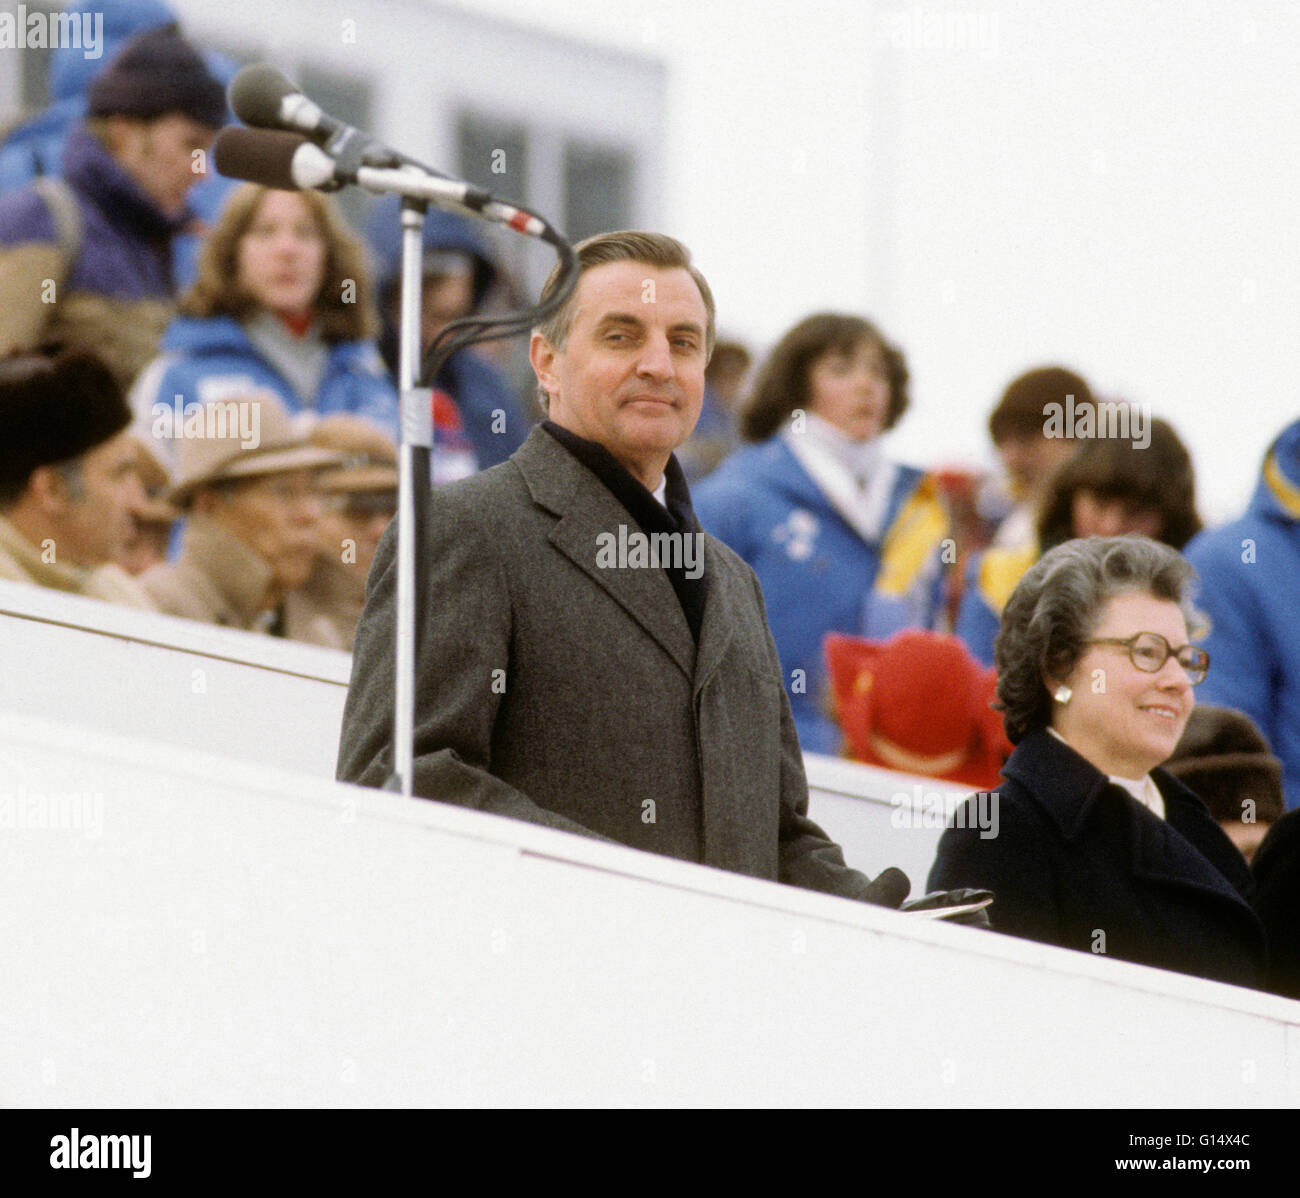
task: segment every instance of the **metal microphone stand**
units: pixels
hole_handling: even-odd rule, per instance
[[[413,726],[417,629],[416,580],[417,514],[417,487],[427,493],[431,485],[430,459],[433,440],[430,390],[419,387],[421,351],[423,229],[427,212],[426,200],[404,196],[401,213],[402,235],[399,357],[400,410],[398,539],[393,770],[388,786],[409,798],[413,796]]]

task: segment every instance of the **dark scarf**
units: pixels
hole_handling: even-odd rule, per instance
[[[701,531],[691,503],[687,482],[675,456],[670,455],[665,470],[666,485],[665,494],[667,508],[602,445],[585,439],[547,419],[540,426],[580,462],[594,473],[629,513],[642,532],[692,535]],[[702,572],[699,578],[688,578],[684,567],[664,566],[665,570],[695,639],[698,643],[707,593],[707,574]]]

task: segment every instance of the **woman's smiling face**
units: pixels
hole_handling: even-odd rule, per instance
[[[1185,668],[1171,655],[1154,674],[1136,668],[1124,646],[1110,644],[1089,645],[1065,680],[1045,679],[1050,693],[1063,681],[1073,692],[1067,704],[1054,703],[1051,726],[1083,756],[1104,773],[1136,780],[1172,756],[1194,705],[1192,685]],[[1105,602],[1089,639],[1111,638],[1125,640],[1141,632],[1158,633],[1176,650],[1188,642],[1188,629],[1180,605],[1144,592],[1127,592]]]

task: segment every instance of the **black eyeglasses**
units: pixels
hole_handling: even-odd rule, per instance
[[[1162,635],[1151,632],[1141,632],[1128,639],[1110,638],[1100,638],[1084,642],[1088,645],[1111,644],[1126,648],[1133,665],[1142,672],[1157,673],[1169,658],[1173,655],[1186,672],[1193,686],[1203,681],[1209,669],[1209,655],[1206,650],[1187,644],[1175,649]]]

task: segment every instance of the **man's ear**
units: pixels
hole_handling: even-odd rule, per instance
[[[555,367],[559,352],[540,332],[534,331],[530,341],[529,358],[540,387],[554,399],[558,386],[555,374]]]
[[[40,466],[35,469],[29,477],[27,494],[43,513],[51,515],[61,515],[72,502],[65,480],[53,466]]]

